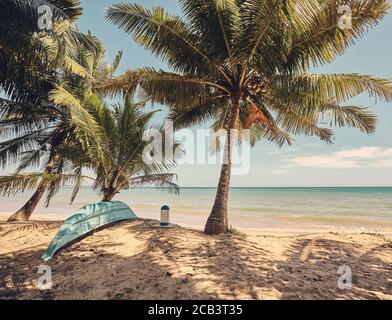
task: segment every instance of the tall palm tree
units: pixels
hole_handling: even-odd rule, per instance
[[[355,127],[368,134],[375,131],[375,116],[364,107],[342,105],[346,101],[363,92],[368,92],[371,97],[392,101],[392,84],[386,80],[356,73],[348,74],[311,74],[309,68],[331,62],[384,17],[390,7],[386,0],[365,1],[359,0],[349,0],[344,2],[352,8],[352,29],[341,29],[337,0],[179,0],[184,16],[180,17],[168,14],[161,6],[148,10],[137,4],[119,4],[108,8],[107,18],[121,29],[130,34],[138,44],[167,62],[172,72],[151,69],[131,70],[121,77],[112,80],[101,86],[100,90],[116,94],[124,91],[132,93],[139,84],[154,101],[168,105],[178,127],[187,126],[207,121],[215,121],[214,126],[228,130],[225,151],[227,160],[222,166],[215,202],[205,228],[206,234],[219,234],[228,231],[227,207],[231,172],[231,129],[250,128],[255,140],[265,138],[281,145],[292,140],[291,134],[314,135],[329,143],[333,142],[333,133],[330,128],[320,126],[320,119],[328,120],[330,125]]]
[[[113,75],[121,60],[121,53],[120,51],[112,64],[106,63],[103,47],[90,33],[88,36],[88,43],[93,43],[93,47],[87,46],[78,46],[74,55],[75,63],[86,71],[87,76],[75,74],[73,70],[63,69],[61,76],[57,80],[58,84],[52,84],[52,89],[47,98],[48,102],[42,101],[38,106],[31,103],[11,102],[4,99],[0,101],[0,132],[8,138],[0,142],[0,164],[4,167],[11,164],[20,163],[14,175],[0,177],[0,189],[4,195],[25,191],[27,184],[30,188],[37,188],[30,199],[14,214],[10,217],[8,221],[27,221],[47,190],[47,206],[61,184],[65,182],[64,173],[70,174],[69,179],[77,173],[81,172],[80,166],[75,166],[67,160],[63,151],[67,144],[71,144],[77,137],[76,125],[81,121],[91,121],[87,112],[83,108],[83,103],[89,103],[92,92],[92,87],[95,82]],[[73,91],[74,105],[70,108],[69,101],[62,105],[61,93],[68,94],[68,90]],[[23,170],[39,167],[43,163],[42,172],[33,174],[29,173],[21,174]],[[79,178],[77,185],[81,182]],[[75,197],[74,193],[71,200]]]

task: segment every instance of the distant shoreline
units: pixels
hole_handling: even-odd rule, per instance
[[[310,222],[306,223],[294,223],[286,224],[284,223],[272,225],[269,221],[265,226],[253,227],[235,224],[232,226],[236,229],[244,231],[248,233],[255,233],[266,232],[273,233],[298,234],[302,233],[306,234],[323,233],[363,234],[373,234],[392,235],[392,226],[387,227],[367,225],[360,226],[338,225],[322,225]],[[21,223],[22,225],[27,224],[33,224],[43,222],[62,222],[67,218],[61,215],[36,213],[32,217],[30,221]],[[202,231],[204,227],[204,222],[201,220],[196,222],[191,219],[173,217],[172,222],[186,228],[191,228],[197,230]],[[9,225],[6,222],[7,218],[13,213],[0,213],[0,225],[3,224]],[[141,218],[146,218],[146,216],[142,214]],[[13,223],[17,225],[19,223]]]

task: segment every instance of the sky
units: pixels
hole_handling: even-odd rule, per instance
[[[378,117],[377,133],[369,136],[354,129],[336,129],[335,141],[333,145],[328,145],[313,137],[297,137],[293,146],[280,148],[267,142],[260,142],[251,152],[250,171],[246,174],[232,176],[232,187],[278,187],[351,186],[392,186],[392,104],[378,103],[362,94],[349,102],[358,105],[369,106]],[[354,72],[392,79],[392,61],[391,56],[392,48],[392,16],[388,15],[378,26],[374,28],[355,45],[333,63],[314,70],[319,73],[349,73]],[[112,59],[118,50],[124,50],[123,59],[118,72],[120,74],[129,68],[135,68],[148,66],[157,68],[168,69],[163,62],[135,44],[131,37],[105,19],[105,8],[122,1],[102,0],[81,0],[85,12],[78,24],[79,28],[84,31],[89,30],[103,42],[107,51],[108,59]],[[181,187],[213,187],[217,185],[220,171],[219,165],[180,165],[176,169]],[[134,1],[148,8],[158,5],[164,6],[168,12],[181,15],[177,0],[136,0]]]

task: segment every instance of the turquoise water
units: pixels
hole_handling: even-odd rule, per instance
[[[383,227],[392,227],[392,187],[378,187],[376,188],[232,188],[230,195],[230,218],[233,225],[247,228],[272,227],[289,227],[301,225],[352,225],[356,227],[366,226]],[[138,189],[124,191],[114,199],[124,201],[134,209],[139,216],[147,218],[159,218],[159,209],[164,204],[171,206],[172,218],[177,222],[187,225],[202,226],[212,206],[216,190],[215,188],[182,188],[180,195],[174,195],[152,189]],[[66,218],[79,208],[85,204],[97,202],[100,198],[87,187],[82,188],[80,193],[73,205],[69,206],[68,202],[72,188],[66,187],[61,189],[49,208],[45,208],[41,205],[37,208],[36,213],[60,216]],[[17,209],[27,199],[28,195],[9,198],[0,198],[0,212],[11,212]]]

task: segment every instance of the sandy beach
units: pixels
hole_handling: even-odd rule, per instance
[[[0,300],[154,300],[192,300],[225,300],[225,304],[211,309],[208,303],[200,302],[208,309],[199,316],[246,316],[246,310],[227,310],[228,301],[255,300],[392,300],[392,69],[390,31],[392,27],[392,1],[299,1],[137,0],[133,1],[41,0],[0,0]],[[144,315],[172,316],[172,312],[158,312],[158,308]]]
[[[315,232],[246,230],[246,238],[242,233],[235,235],[230,234],[217,237],[206,236],[199,230],[177,226],[171,229],[154,229],[155,220],[140,219],[136,221],[123,222],[106,229],[102,230],[62,251],[49,262],[43,263],[40,259],[62,222],[50,221],[32,222],[12,225],[0,222],[0,299],[296,299],[392,299],[392,232],[331,232]],[[37,289],[38,266],[46,264],[52,268],[53,288],[45,291]],[[352,271],[352,289],[338,289],[339,266],[348,265]]]

